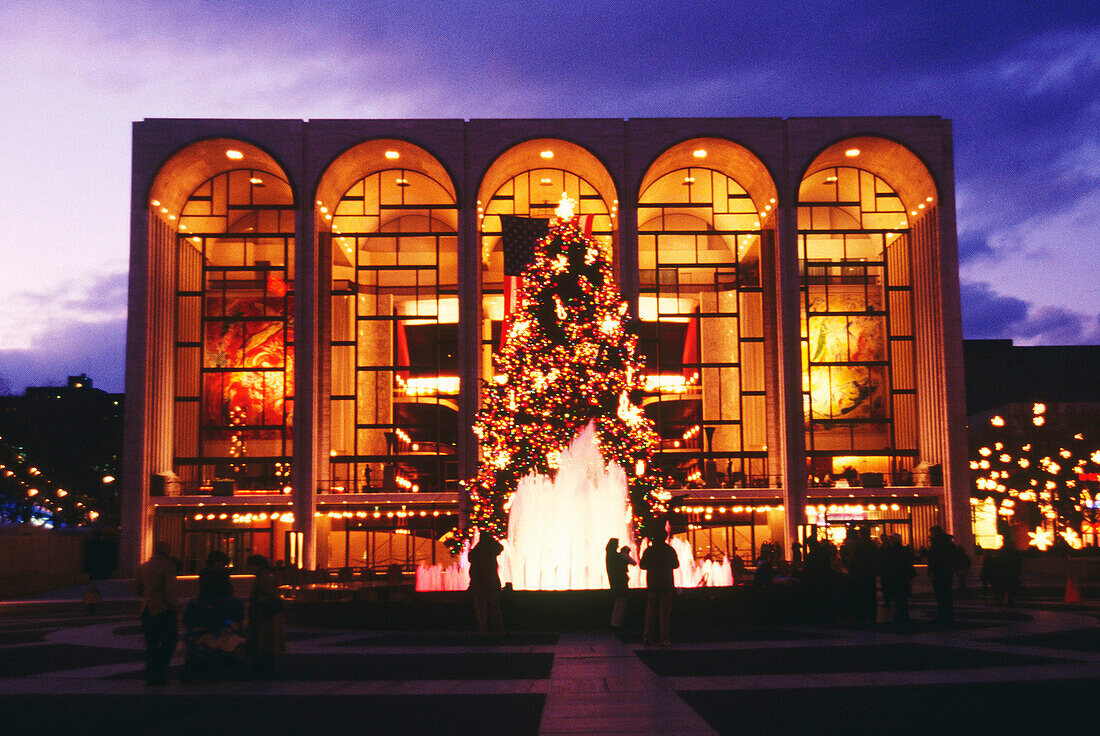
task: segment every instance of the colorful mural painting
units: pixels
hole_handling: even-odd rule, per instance
[[[833,291],[827,304],[824,295],[811,299],[806,320],[809,339],[809,367],[807,379],[810,394],[810,412],[813,420],[872,419],[886,419],[886,367],[852,364],[886,361],[885,317],[868,311],[871,301],[861,292],[839,296]]]
[[[251,436],[274,438],[291,427],[291,401],[293,394],[293,329],[291,300],[287,297],[208,297],[204,344],[203,426],[215,430],[233,426],[255,427],[264,434]]]

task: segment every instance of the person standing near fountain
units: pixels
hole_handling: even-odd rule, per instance
[[[611,628],[618,629],[622,627],[626,611],[628,591],[629,565],[635,563],[629,554],[629,548],[624,546],[620,551],[617,538],[610,538],[605,548],[605,563],[613,602],[611,617]]]
[[[488,636],[490,623],[494,633],[504,634],[503,620],[500,603],[501,589],[497,559],[503,550],[502,544],[487,533],[482,533],[478,542],[470,551],[468,556],[470,580],[469,590],[473,594],[475,611],[480,635],[484,637]]]
[[[675,589],[673,571],[680,566],[675,550],[666,542],[667,534],[661,529],[650,536],[650,545],[641,556],[640,567],[647,572],[647,594],[644,633],[644,643],[650,645],[654,643],[654,634],[659,625],[660,644],[665,647],[671,644],[669,633],[672,595]]]

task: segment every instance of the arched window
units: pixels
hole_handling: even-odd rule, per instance
[[[805,177],[799,190],[798,217],[802,307],[801,325],[804,405],[811,478],[838,477],[845,472],[869,473],[887,483],[902,477],[918,459],[917,406],[914,372],[913,284],[909,234],[911,222],[902,198],[886,179],[861,167],[840,165],[817,169]],[[860,150],[852,147],[847,155],[855,159]]]
[[[321,217],[331,214],[331,292],[330,475],[325,490],[333,492],[406,492],[451,490],[457,485],[458,393],[457,209],[454,188],[440,165],[420,148],[397,141],[372,142],[348,151],[333,170],[358,170],[361,177],[341,186],[331,213],[326,205]]]
[[[241,491],[281,492],[289,482],[293,404],[294,197],[286,178],[271,168],[234,168],[207,178],[185,198],[176,220],[174,466],[186,492],[222,492],[226,484]]]
[[[478,202],[481,266],[482,314],[480,375],[484,380],[492,376],[492,353],[500,344],[500,332],[506,309],[504,261],[501,239],[502,233],[501,214],[537,218],[551,218],[563,194],[577,202],[576,212],[581,215],[592,215],[592,235],[603,243],[608,253],[613,253],[617,224],[618,201],[607,170],[591,153],[574,144],[555,139],[539,139],[525,142],[508,150],[497,159],[483,178]]]
[[[645,354],[650,392],[644,403],[647,414],[655,421],[662,439],[658,459],[664,472],[685,485],[764,485],[768,482],[761,249],[771,247],[771,230],[762,230],[762,214],[774,209],[774,190],[749,191],[738,179],[752,180],[748,170],[733,171],[734,159],[748,154],[727,141],[689,141],[671,149],[656,161],[640,195],[638,203],[641,348]]]

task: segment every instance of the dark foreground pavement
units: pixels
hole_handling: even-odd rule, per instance
[[[616,636],[608,632],[520,633],[487,643],[465,632],[406,632],[292,627],[289,646],[272,679],[178,682],[179,657],[169,686],[149,689],[142,681],[142,644],[133,600],[116,600],[92,617],[72,603],[0,603],[0,732],[36,736],[59,734],[265,734],[391,733],[402,734],[815,734],[1037,733],[1091,726],[1100,675],[1100,625],[1090,606],[1001,609],[974,600],[961,602],[957,626],[943,630],[930,622],[931,609],[918,602],[910,625],[882,623],[873,628],[785,625],[675,631],[672,648],[644,647],[632,633]]]

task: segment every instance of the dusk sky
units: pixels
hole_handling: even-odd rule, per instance
[[[967,338],[1012,338],[1018,344],[1100,344],[1100,2],[803,2],[799,3],[559,1],[555,3],[446,0],[330,2],[62,2],[7,0],[0,7],[0,385],[20,394],[26,385],[62,384],[66,376],[86,371],[101,389],[122,391],[129,228],[131,122],[152,117],[387,118],[938,115],[953,120],[964,332]]]

